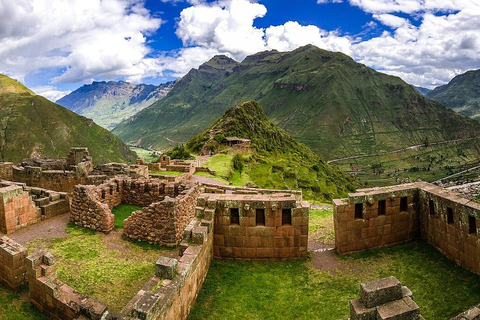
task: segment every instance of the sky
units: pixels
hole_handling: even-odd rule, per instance
[[[215,55],[224,54],[240,62],[248,55],[267,50],[289,51],[307,44],[313,44],[323,49],[343,52],[357,61],[377,70],[400,77],[410,84],[430,88],[446,83],[455,76],[468,70],[480,68],[480,0],[14,0],[0,0],[0,72],[18,80],[36,92],[54,101],[83,85],[96,81],[121,80],[136,83],[158,84],[183,76],[192,68],[197,68]]]

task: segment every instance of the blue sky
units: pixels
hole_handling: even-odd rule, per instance
[[[158,84],[181,76],[217,54],[225,54],[241,62],[249,54],[265,50],[289,51],[306,44],[313,44],[324,49],[342,52],[351,56],[357,61],[378,70],[401,77],[409,83],[431,88],[449,81],[453,77],[470,69],[480,69],[480,2],[475,0],[191,0],[0,0],[0,72],[20,80],[36,92],[54,100],[86,83],[104,80],[120,80]]]

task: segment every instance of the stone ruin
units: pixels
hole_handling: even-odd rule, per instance
[[[35,223],[40,220],[47,219],[57,215],[69,212],[70,208],[69,199],[67,193],[53,191],[40,188],[29,187],[22,183],[18,183],[7,181],[0,181],[0,232],[8,234]]]
[[[415,239],[420,238],[434,247],[445,256],[467,270],[480,275],[480,204],[461,197],[453,191],[424,182],[417,182],[408,184],[378,188],[362,189],[348,195],[348,198],[334,200],[334,212],[335,246],[337,252],[342,254],[394,245]],[[407,316],[373,317],[373,310],[368,310],[369,306],[353,301],[351,319],[394,319],[398,320],[423,319]],[[480,320],[480,306],[475,306],[451,320]],[[415,307],[410,303],[404,303],[402,308]]]
[[[425,241],[437,249],[444,255],[466,269],[480,275],[480,204],[460,197],[455,193],[446,189],[424,182],[380,188],[365,189],[349,194],[349,198],[334,200],[335,247],[340,254],[393,245],[419,238]]]
[[[135,211],[124,223],[124,234],[126,238],[169,246],[178,245],[182,239],[184,229],[194,216],[197,197],[199,193],[198,187],[186,182],[177,183],[156,179],[135,179],[118,177],[109,180],[99,186],[77,185],[73,193],[70,218],[70,222],[80,226],[107,233],[114,229],[114,216],[110,210],[121,203],[126,203],[145,207],[141,210]]]
[[[140,165],[130,165],[119,163],[110,163],[94,166],[90,155],[87,148],[72,148],[70,152],[66,158],[56,159],[25,159],[18,165],[8,162],[0,163],[0,178],[4,180],[24,183],[28,186],[38,187],[61,192],[66,192],[71,193],[77,184],[96,185],[100,184],[109,178],[119,175],[129,176],[135,178],[144,177],[148,177],[148,167]]]
[[[425,320],[420,314],[420,309],[417,304],[413,301],[413,296],[411,291],[400,283],[396,278],[392,276],[360,285],[360,299],[350,300],[350,318],[343,320]]]

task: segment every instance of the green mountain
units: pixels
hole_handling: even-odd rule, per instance
[[[227,110],[224,115],[203,131],[191,139],[185,146],[195,153],[211,146],[217,146],[209,149],[226,148],[218,145],[218,142],[224,143],[225,137],[235,136],[239,138],[250,139],[254,153],[236,153],[234,148],[231,152],[238,154],[232,158],[232,175],[239,174],[245,174],[254,184],[264,188],[287,189],[301,189],[307,198],[328,199],[344,195],[348,192],[352,192],[358,184],[351,176],[345,173],[335,166],[331,165],[304,145],[298,142],[285,131],[279,128],[268,119],[260,105],[252,100],[232,107]]]
[[[106,82],[102,81],[83,86],[55,102],[79,114],[92,119],[98,124],[110,130],[123,120],[127,119],[136,113],[142,110],[156,101],[162,99],[173,88],[175,81],[165,83],[158,86],[145,84],[141,84],[137,85],[121,81],[117,82],[113,81]]]
[[[257,100],[264,108],[266,113],[273,122],[317,153],[329,159],[362,154],[374,154],[422,144],[426,141],[434,142],[474,136],[480,131],[478,123],[463,117],[438,103],[426,98],[411,86],[399,78],[381,73],[356,62],[342,53],[325,51],[309,44],[291,52],[268,51],[255,54],[238,63],[224,56],[216,57],[183,77],[166,97],[135,115],[115,128],[113,132],[127,142],[141,141],[142,145],[163,148],[175,143],[187,141],[226,111],[227,107],[246,100]]]
[[[59,158],[67,155],[71,147],[83,146],[88,147],[91,155],[96,163],[115,161],[122,162],[134,160],[136,155],[119,139],[105,129],[95,124],[92,120],[78,115],[71,111],[48,100],[41,96],[36,95],[30,90],[15,80],[0,74],[0,161],[11,161],[17,163],[27,157],[38,157]]]
[[[417,86],[413,86],[417,91],[426,96],[427,96],[427,94],[432,90],[427,88]]]
[[[436,88],[427,94],[429,98],[437,101],[451,108],[455,111],[461,114],[475,119],[480,120],[480,69],[478,70],[473,70],[457,76],[452,79],[449,83]]]

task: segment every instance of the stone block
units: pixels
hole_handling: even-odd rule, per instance
[[[162,256],[157,260],[155,268],[155,276],[162,278],[170,279],[174,279],[176,275],[178,266],[178,260],[173,258]]]
[[[351,320],[376,320],[376,308],[368,308],[363,305],[359,299],[354,299],[356,300],[350,300],[350,314]]]
[[[362,283],[360,286],[360,299],[363,304],[368,308],[374,307],[383,304],[402,299],[402,287],[399,281],[395,277],[391,276],[389,277],[377,280],[364,284]]]
[[[417,304],[409,297],[403,298],[403,299],[384,304],[377,307],[377,320],[418,320],[420,315],[420,310]]]
[[[478,306],[472,308],[453,318],[450,320],[480,320],[480,309]]]
[[[55,264],[56,260],[54,256],[49,252],[48,252],[44,254],[43,259],[43,263],[44,263],[49,266],[51,266]]]
[[[204,226],[197,226],[199,227],[195,227],[192,232],[192,239],[193,243],[198,244],[203,244],[206,240],[208,232],[208,228]]]

